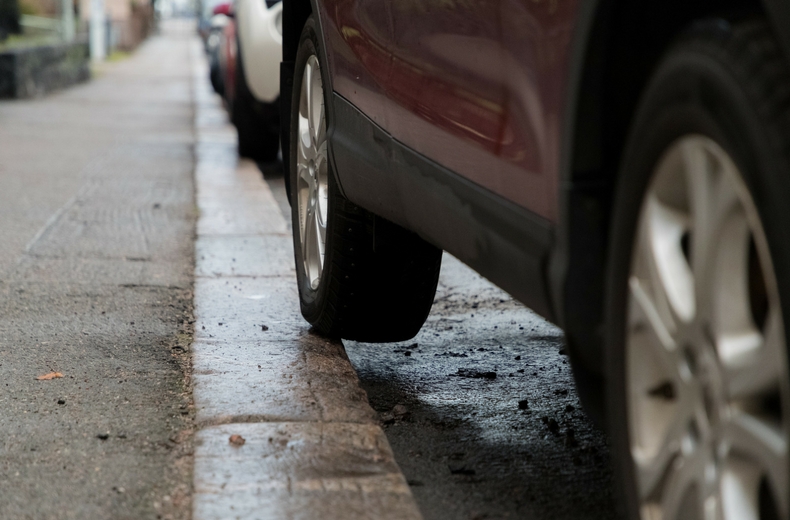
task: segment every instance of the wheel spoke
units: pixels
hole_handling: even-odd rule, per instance
[[[325,108],[323,100],[323,91],[319,100],[317,100],[320,105],[320,109],[318,111],[318,120],[315,126],[316,132],[315,141],[319,148],[324,145],[325,141],[326,126],[325,123]]]
[[[326,162],[328,157],[327,152],[327,142],[324,137],[319,141],[319,145],[316,151],[316,158],[315,158],[317,165],[321,162]],[[323,130],[321,135],[323,136]]]
[[[297,142],[297,160],[298,164],[307,165],[310,159],[312,159],[314,155],[314,151],[311,145],[310,140],[309,132],[304,130],[300,124],[299,135]]]
[[[751,414],[739,412],[735,412],[723,427],[723,441],[729,452],[728,457],[752,469],[755,475],[766,477],[773,493],[774,498],[778,501],[779,510],[782,518],[788,518],[788,491],[790,484],[787,443],[784,432],[776,426]],[[754,493],[757,493],[758,480],[754,485]],[[746,473],[742,470],[741,475]]]
[[[654,342],[654,346],[659,348],[662,352],[662,356],[675,351],[677,347],[669,327],[662,317],[657,305],[648,293],[641,280],[636,277],[630,277],[629,286],[633,304],[629,310],[631,326],[642,327],[647,327]],[[673,374],[676,370],[674,362],[674,355],[665,367]]]
[[[301,185],[305,187],[308,191],[308,198],[310,193],[314,190],[314,179],[310,172],[308,166],[298,165],[298,172],[299,178]]]
[[[692,504],[697,505],[704,500],[705,458],[701,452],[697,451],[689,456],[676,458],[670,467],[665,478],[665,486],[659,499],[662,513],[662,520],[681,520],[690,516],[693,518],[686,509]],[[693,492],[697,497],[688,495]]]
[[[635,454],[634,460],[638,478],[639,487],[638,491],[641,499],[645,500],[661,495],[661,487],[665,484],[667,475],[672,472],[674,465],[678,459],[683,458],[682,450],[685,442],[688,449],[693,447],[688,446],[689,439],[685,438],[687,436],[690,418],[686,416],[677,418],[666,431],[658,451],[650,458]]]
[[[632,299],[629,317],[632,329],[629,364],[632,380],[630,385],[633,402],[632,413],[653,418],[646,431],[631,432],[640,437],[639,449],[633,453],[639,476],[639,492],[643,499],[655,495],[670,467],[685,447],[686,451],[693,449],[692,427],[693,406],[678,369],[681,365],[677,345],[667,329],[653,302],[636,277],[632,277],[630,285]],[[664,390],[661,385],[669,385]],[[648,425],[643,420],[639,424]]]
[[[731,460],[726,462],[721,477],[718,495],[721,505],[727,512],[729,518],[740,520],[759,520],[759,492],[760,476],[759,468],[742,460]]]
[[[688,264],[682,250],[681,242],[688,225],[688,217],[683,213],[664,204],[655,197],[650,197],[640,227],[634,271],[643,281],[645,292],[650,294],[656,309],[670,334],[674,334],[682,324],[691,321],[695,315],[694,281]]]
[[[323,90],[321,84],[321,73],[319,65],[315,61],[311,75],[311,90],[308,99],[310,107],[310,113],[309,117],[311,137],[315,148],[319,147],[319,137],[323,130],[321,127],[323,122]]]
[[[313,209],[309,204],[306,210],[304,228],[301,240],[303,259],[307,267],[307,273],[310,274],[310,265],[312,258],[312,246],[313,242],[311,238],[313,231],[314,224]]]
[[[305,89],[304,103],[305,103],[305,116],[307,124],[306,135],[310,143],[310,147],[315,148],[316,143],[312,140],[314,135],[313,124],[314,126],[314,112],[313,99],[314,95],[313,72],[313,65],[309,59],[305,68],[303,82]]]
[[[325,131],[323,120],[323,92],[320,68],[317,60],[309,60],[305,69],[305,75],[304,80],[306,87],[305,93],[307,128],[313,149],[317,148],[320,141],[319,139]]]
[[[325,231],[319,219],[319,212],[314,210],[312,217],[313,217],[312,222],[313,235],[314,245],[313,243],[315,257],[316,269],[315,277],[320,279],[323,269],[323,265],[325,237]]]
[[[324,140],[316,155],[315,169],[316,175],[315,181],[317,190],[316,197],[316,211],[323,227],[327,225],[328,203],[327,199],[328,181],[327,174],[328,164],[326,154],[326,143]]]
[[[711,149],[711,141],[698,137],[687,140],[681,148],[689,194],[688,196],[691,216],[690,237],[690,254],[692,270],[696,283],[696,302],[706,315],[710,305],[721,302],[714,293],[718,289],[717,284],[721,281],[716,268],[717,259],[730,260],[740,259],[732,249],[739,247],[733,237],[723,237],[723,233],[734,211],[741,206],[731,178],[736,175],[735,167],[726,155],[717,148]],[[728,273],[736,276],[742,273]]]
[[[703,143],[696,139],[689,139],[683,143],[680,150],[683,163],[685,177],[688,187],[688,196],[692,222],[691,227],[692,236],[690,252],[692,261],[692,270],[696,273],[702,273],[707,265],[706,259],[709,255],[710,243],[716,236],[711,235],[712,225],[710,221],[713,189],[711,178],[712,163]]]
[[[313,289],[317,289],[323,267],[321,252],[322,245],[319,238],[319,231],[316,224],[315,209],[313,205],[308,215],[308,219],[306,225],[307,231],[305,235],[305,258],[307,269],[306,273],[310,284]]]
[[[299,171],[299,184],[311,192],[313,189],[313,183],[315,182],[312,175],[310,175],[310,170],[307,166],[301,165],[298,165]]]
[[[717,492],[712,492],[712,493],[704,497],[700,506],[702,513],[703,520],[725,520],[724,513],[724,505],[722,501],[721,493]],[[736,517],[740,520],[751,520],[747,518]]]
[[[720,341],[725,344],[726,350],[732,354],[721,360],[725,371],[725,382],[730,399],[737,400],[758,397],[770,390],[778,389],[784,369],[782,355],[783,349],[785,349],[782,322],[777,310],[773,309],[768,315],[764,335],[754,331],[737,336],[724,337]]]

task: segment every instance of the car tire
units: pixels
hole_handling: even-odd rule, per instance
[[[297,278],[302,315],[319,332],[327,336],[370,342],[385,342],[405,340],[415,336],[425,321],[432,305],[440,270],[442,252],[416,235],[355,205],[343,196],[335,178],[328,152],[326,98],[330,94],[322,85],[329,85],[315,19],[310,16],[302,32],[297,55],[291,111],[290,169],[292,220]]]
[[[224,97],[224,87],[222,79],[222,73],[217,56],[216,57],[217,50],[213,48],[210,52],[209,63],[209,77],[213,89],[220,97]]]
[[[243,65],[242,50],[237,36],[236,45],[235,90],[232,102],[230,104],[231,120],[237,130],[238,138],[238,150],[239,156],[248,158],[260,163],[272,163],[276,161],[279,148],[279,100],[269,103],[260,102],[255,99],[246,81]]]
[[[790,406],[787,343],[783,324],[788,322],[790,286],[790,114],[790,71],[769,26],[761,20],[731,22],[716,20],[697,24],[669,50],[653,75],[643,95],[626,144],[615,197],[607,273],[606,320],[607,409],[615,472],[626,518],[691,519],[703,509],[725,511],[724,518],[742,518],[748,509],[751,518],[786,518],[790,492],[787,448],[790,443]],[[742,433],[745,424],[757,425],[768,436],[761,440]],[[769,439],[782,457],[767,458]],[[731,338],[747,338],[738,352]]]

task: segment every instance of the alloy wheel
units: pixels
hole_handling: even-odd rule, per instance
[[[788,408],[790,401],[785,334],[779,294],[765,235],[754,203],[737,167],[728,154],[710,138],[689,134],[672,144],[657,164],[643,201],[629,273],[625,363],[628,435],[641,514],[643,520],[759,520],[789,517]]]
[[[327,219],[328,187],[328,174],[326,128],[323,87],[319,62],[316,56],[312,55],[308,59],[305,66],[302,82],[298,115],[297,170],[297,187],[300,242],[304,271],[311,289],[317,290],[324,267]]]

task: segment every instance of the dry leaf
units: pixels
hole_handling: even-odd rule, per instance
[[[37,380],[49,380],[64,377],[62,373],[58,372],[51,372],[47,374],[46,374],[36,377]]]
[[[246,440],[240,435],[234,434],[235,435],[231,435],[229,439],[229,443],[234,446],[241,446],[245,444]]]

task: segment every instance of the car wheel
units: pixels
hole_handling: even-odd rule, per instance
[[[215,41],[211,46],[209,50],[209,77],[213,89],[220,97],[224,97],[224,88],[222,80],[222,72],[220,66],[218,57],[219,47],[218,43]],[[217,40],[219,35],[213,34],[209,37]]]
[[[608,414],[616,469],[628,518],[675,520],[773,519],[790,517],[790,422],[790,381],[785,330],[790,294],[790,237],[786,228],[790,218],[790,116],[790,73],[768,27],[761,22],[712,22],[697,26],[668,52],[645,91],[626,146],[615,202],[608,275],[607,322]]]
[[[296,266],[302,314],[320,333],[333,337],[375,342],[406,340],[416,335],[430,311],[439,275],[442,252],[416,235],[353,204],[342,195],[334,175],[328,153],[327,124],[327,69],[324,63],[314,18],[310,17],[301,36],[296,62],[291,112],[291,137],[290,164],[293,230]]]
[[[242,50],[237,37],[236,46],[235,91],[231,105],[231,119],[237,130],[238,138],[238,151],[240,156],[249,158],[259,163],[271,163],[276,161],[279,148],[279,106],[278,101],[271,103],[262,103],[255,99],[246,82],[241,54]]]

